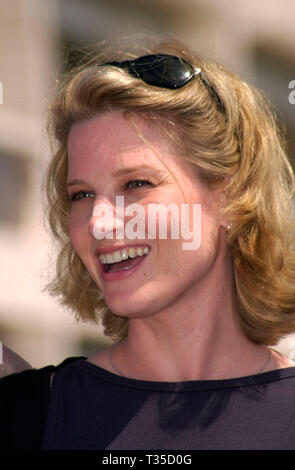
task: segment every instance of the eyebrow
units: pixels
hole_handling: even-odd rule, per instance
[[[81,184],[88,184],[84,181],[79,179],[75,179],[73,180],[68,183],[67,182],[67,187],[73,186]]]
[[[145,169],[151,170],[155,171],[160,172],[160,169],[144,164],[142,165],[141,165],[130,167],[123,168],[113,173],[112,176],[120,176],[126,174],[132,173]]]
[[[161,173],[161,170],[144,164],[145,165],[140,165],[136,166],[123,168],[118,170],[112,174],[113,177],[117,177],[122,175],[129,174],[145,169],[154,170],[152,171],[157,171],[157,173]],[[69,187],[81,184],[88,184],[84,181],[79,179],[75,179],[67,183],[67,187]]]

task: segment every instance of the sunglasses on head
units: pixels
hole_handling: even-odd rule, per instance
[[[224,108],[218,96],[202,72],[200,68],[196,68],[184,59],[176,56],[165,54],[153,54],[151,55],[146,55],[135,59],[122,61],[123,62],[109,62],[100,65],[105,66],[114,66],[128,70],[129,74],[138,78],[150,85],[170,89],[176,89],[181,88],[198,75],[201,80],[207,86],[210,92],[218,103],[222,111],[224,112]]]

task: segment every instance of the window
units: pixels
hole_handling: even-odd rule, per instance
[[[289,102],[289,95],[290,93],[289,84],[291,80],[295,80],[295,59],[294,52],[291,53],[287,48],[277,43],[265,42],[263,41],[256,44],[253,50],[254,60],[258,81],[258,86],[265,92],[275,106],[275,110],[278,112],[279,118],[283,119],[286,125],[287,131],[287,140],[289,156],[295,170],[295,122],[294,117],[295,109],[295,105]]]
[[[4,151],[0,149],[0,223],[18,224],[21,220],[24,198],[28,185],[28,161],[23,158],[13,155],[5,153]]]

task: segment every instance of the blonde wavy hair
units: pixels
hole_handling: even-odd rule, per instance
[[[223,212],[233,226],[227,237],[233,265],[233,298],[237,307],[239,323],[245,335],[254,342],[274,346],[282,336],[295,331],[295,253],[294,249],[295,225],[293,198],[295,191],[294,173],[286,155],[281,128],[273,111],[261,93],[216,63],[196,55],[179,42],[171,39],[142,50],[140,55],[151,53],[169,53],[185,59],[194,66],[200,68],[208,83],[197,77],[178,90],[172,90],[150,86],[123,69],[100,65],[113,60],[120,61],[137,55],[105,49],[102,53],[99,47],[85,54],[85,60],[65,76],[59,85],[49,113],[48,131],[54,147],[46,175],[46,192],[48,201],[46,212],[51,230],[59,245],[55,277],[45,286],[50,294],[59,297],[61,302],[75,312],[77,319],[96,321],[101,320],[106,335],[118,341],[128,334],[128,319],[116,315],[109,310],[100,291],[71,245],[68,234],[68,220],[70,204],[66,191],[67,165],[67,137],[72,124],[91,118],[106,110],[122,110],[128,115],[135,113],[150,119],[156,116],[175,124],[176,131],[171,137],[181,146],[183,158],[194,165],[200,177],[210,185],[226,182],[224,192],[229,203]]]

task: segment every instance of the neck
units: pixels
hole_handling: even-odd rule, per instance
[[[267,348],[252,342],[245,337],[240,330],[236,318],[236,313],[232,307],[230,291],[221,290],[220,296],[209,297],[201,302],[187,302],[185,315],[176,302],[170,310],[153,316],[130,319],[128,336],[115,347],[113,353],[113,362],[120,371],[122,375],[143,380],[168,381],[203,380],[231,378],[258,373],[262,369],[269,356]],[[216,306],[223,305],[222,311]]]

